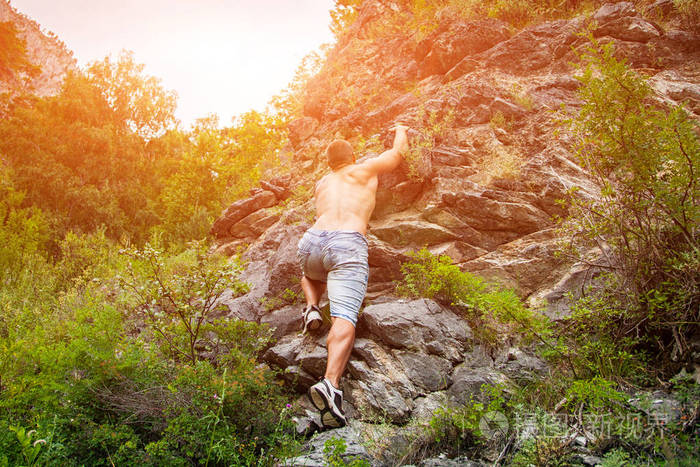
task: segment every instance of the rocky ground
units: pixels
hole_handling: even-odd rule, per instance
[[[304,117],[293,123],[291,137],[294,169],[291,174],[264,182],[250,197],[232,204],[211,227],[222,251],[231,254],[243,246],[247,269],[243,279],[253,286],[246,296],[224,300],[231,316],[272,325],[277,341],[262,357],[267,364],[284,370],[286,381],[302,393],[324,373],[326,352],[325,337],[301,336],[301,305],[285,303],[285,290],[298,291],[299,270],[295,258],[297,241],[312,221],[312,201],[298,195],[300,185],[310,190],[324,172],[322,150],[337,134],[347,134],[347,128],[378,128],[378,134],[393,121],[406,121],[424,138],[429,132],[430,140],[412,170],[406,162],[394,172],[381,177],[376,211],[368,227],[370,280],[366,303],[358,321],[356,343],[342,387],[352,425],[334,434],[349,441],[348,455],[365,457],[377,465],[396,463],[400,457],[382,456],[388,450],[375,441],[373,450],[358,442],[378,422],[407,427],[427,418],[440,406],[462,403],[479,393],[482,384],[526,380],[548,373],[547,365],[528,350],[515,344],[493,349],[479,343],[466,321],[446,307],[428,299],[406,300],[392,294],[407,252],[426,247],[433,253],[448,254],[460,267],[513,288],[528,303],[555,318],[568,312],[567,292],[577,293],[594,274],[588,268],[555,255],[558,240],[555,219],[566,213],[558,202],[571,187],[579,187],[581,197],[597,194],[573,155],[566,132],[557,133],[556,112],[563,105],[576,109],[578,81],[571,63],[590,42],[579,34],[591,28],[593,36],[604,42],[611,41],[632,67],[648,76],[659,100],[685,104],[690,113],[700,117],[700,37],[661,23],[625,2],[605,5],[592,15],[537,24],[511,35],[509,28],[498,20],[463,21],[449,19],[414,48],[388,43],[391,58],[369,65],[382,80],[418,83],[410,92],[398,92],[394,86],[389,104],[370,111],[337,104],[321,95],[309,95]],[[322,465],[323,436],[310,441],[310,453],[289,465]],[[352,33],[362,36],[364,19],[381,13],[388,3],[366,2]],[[436,459],[423,460],[421,465],[471,465],[467,460]],[[445,124],[439,132],[431,133],[426,123],[430,114]],[[342,42],[329,56],[329,61],[343,62]]]

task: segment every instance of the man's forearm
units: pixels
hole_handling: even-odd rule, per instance
[[[401,157],[408,149],[408,140],[406,128],[407,127],[399,126],[396,128],[396,132],[394,140],[393,149],[397,151]]]

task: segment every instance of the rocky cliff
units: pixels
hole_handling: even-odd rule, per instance
[[[325,66],[309,83],[302,117],[292,123],[289,134],[296,167],[290,175],[266,181],[247,198],[231,205],[211,228],[221,251],[231,253],[242,247],[248,264],[245,280],[253,285],[249,294],[225,301],[232,316],[273,325],[278,342],[264,354],[265,362],[285,370],[286,379],[302,391],[324,374],[326,352],[324,338],[301,337],[301,305],[284,305],[284,290],[298,291],[299,270],[295,260],[297,241],[312,221],[313,203],[305,196],[325,171],[323,149],[336,136],[346,137],[361,151],[374,134],[374,141],[386,139],[385,129],[394,121],[405,121],[417,132],[412,141],[417,155],[394,172],[380,177],[376,210],[368,228],[370,280],[366,303],[359,319],[357,340],[343,384],[351,416],[363,421],[379,416],[397,424],[429,415],[437,406],[465,401],[478,394],[482,383],[526,379],[548,371],[544,363],[523,349],[506,344],[500,349],[488,349],[478,343],[467,323],[454,312],[430,300],[402,300],[391,295],[407,252],[426,247],[433,253],[449,255],[461,268],[513,288],[532,307],[540,307],[553,318],[568,311],[567,292],[580,290],[590,276],[589,269],[556,256],[558,238],[554,219],[567,213],[558,201],[574,186],[583,197],[597,194],[572,152],[570,138],[558,129],[554,112],[563,105],[574,110],[578,107],[574,62],[590,41],[581,35],[588,30],[603,42],[613,42],[616,50],[633,68],[648,76],[661,101],[684,104],[694,117],[700,117],[700,37],[669,24],[659,25],[647,11],[637,11],[632,3],[606,4],[590,15],[541,23],[516,32],[497,19],[465,21],[443,10],[438,27],[415,45],[398,35],[378,44],[366,39],[361,50],[347,37],[369,38],[373,20],[399,7],[389,2],[365,1],[347,36],[329,53]],[[339,73],[343,82],[333,81]]]
[[[0,93],[7,92],[12,93],[22,91],[28,91],[39,96],[53,95],[59,91],[65,75],[68,71],[77,70],[77,63],[72,53],[52,32],[42,31],[40,25],[27,16],[19,12],[9,4],[9,0],[1,0],[0,5],[0,22],[11,22],[15,27],[19,37],[26,42],[27,57],[32,64],[40,67],[40,73],[35,76],[25,86],[13,80],[7,81],[0,81]]]

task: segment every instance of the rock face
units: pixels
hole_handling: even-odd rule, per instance
[[[474,21],[447,23],[417,45],[415,58],[419,65],[419,76],[425,77],[435,74],[444,74],[466,56],[481,52],[506,39],[509,34],[509,29],[506,23],[493,19]]]
[[[42,71],[30,80],[26,88],[22,84],[15,82],[0,82],[0,93],[5,92],[13,93],[23,91],[28,91],[39,96],[46,96],[55,94],[59,91],[65,76],[68,72],[77,69],[77,64],[71,51],[53,34],[42,32],[40,25],[16,10],[5,0],[0,0],[0,22],[10,22],[17,28],[18,36],[26,42],[27,55],[30,62],[40,67]]]
[[[359,146],[358,132],[376,131],[376,141],[391,140],[384,130],[397,120],[405,121],[419,134],[412,136],[415,146],[428,134],[430,144],[393,172],[380,177],[375,210],[368,229],[370,277],[367,297],[357,325],[357,340],[342,383],[349,415],[361,420],[380,416],[400,424],[415,417],[428,417],[438,405],[463,403],[471,397],[480,398],[482,385],[532,379],[548,371],[543,362],[522,349],[485,350],[461,315],[431,300],[403,300],[391,295],[409,251],[425,247],[435,254],[447,254],[463,269],[510,287],[533,307],[542,307],[554,319],[568,314],[567,292],[580,290],[592,283],[599,272],[557,257],[556,217],[567,215],[560,202],[574,186],[584,198],[598,194],[571,151],[570,136],[557,133],[552,111],[563,105],[576,110],[578,82],[570,64],[587,44],[580,34],[590,28],[601,42],[611,42],[632,67],[644,68],[659,100],[671,104],[683,103],[696,118],[700,115],[700,38],[688,32],[662,28],[636,11],[633,3],[605,4],[591,16],[536,24],[513,34],[498,20],[464,22],[449,20],[412,48],[399,41],[370,45],[361,52],[367,68],[360,74],[349,61],[351,47],[345,40],[329,53],[327,69],[346,69],[349,88],[362,95],[379,78],[386,86],[382,104],[356,109],[342,96],[319,92],[327,77],[323,71],[312,80],[304,104],[305,115],[291,125],[289,138],[299,166],[286,181],[270,180],[248,198],[233,203],[212,226],[212,233],[222,245],[250,244],[243,257],[249,261],[245,279],[252,285],[249,295],[226,302],[232,315],[273,325],[278,341],[264,353],[264,361],[285,371],[285,379],[301,392],[323,375],[326,358],[325,338],[299,335],[301,306],[269,301],[288,289],[299,292],[299,268],[295,260],[297,241],[312,221],[313,202],[281,205],[291,187],[304,186],[310,193],[326,169],[321,156],[324,147],[340,134]],[[356,37],[366,37],[372,18],[391,10],[391,2],[365,1],[351,30]],[[407,82],[413,83],[414,90],[407,94]],[[427,130],[432,125],[441,127],[440,131]]]

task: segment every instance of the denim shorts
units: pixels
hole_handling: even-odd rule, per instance
[[[360,232],[339,230],[335,231],[318,230],[310,228],[302,237],[298,244],[297,258],[303,273],[307,278],[327,283],[327,290],[330,303],[330,312],[331,316],[345,319],[356,325],[358,314],[366,292],[369,274],[368,259],[368,244],[366,238]]]

